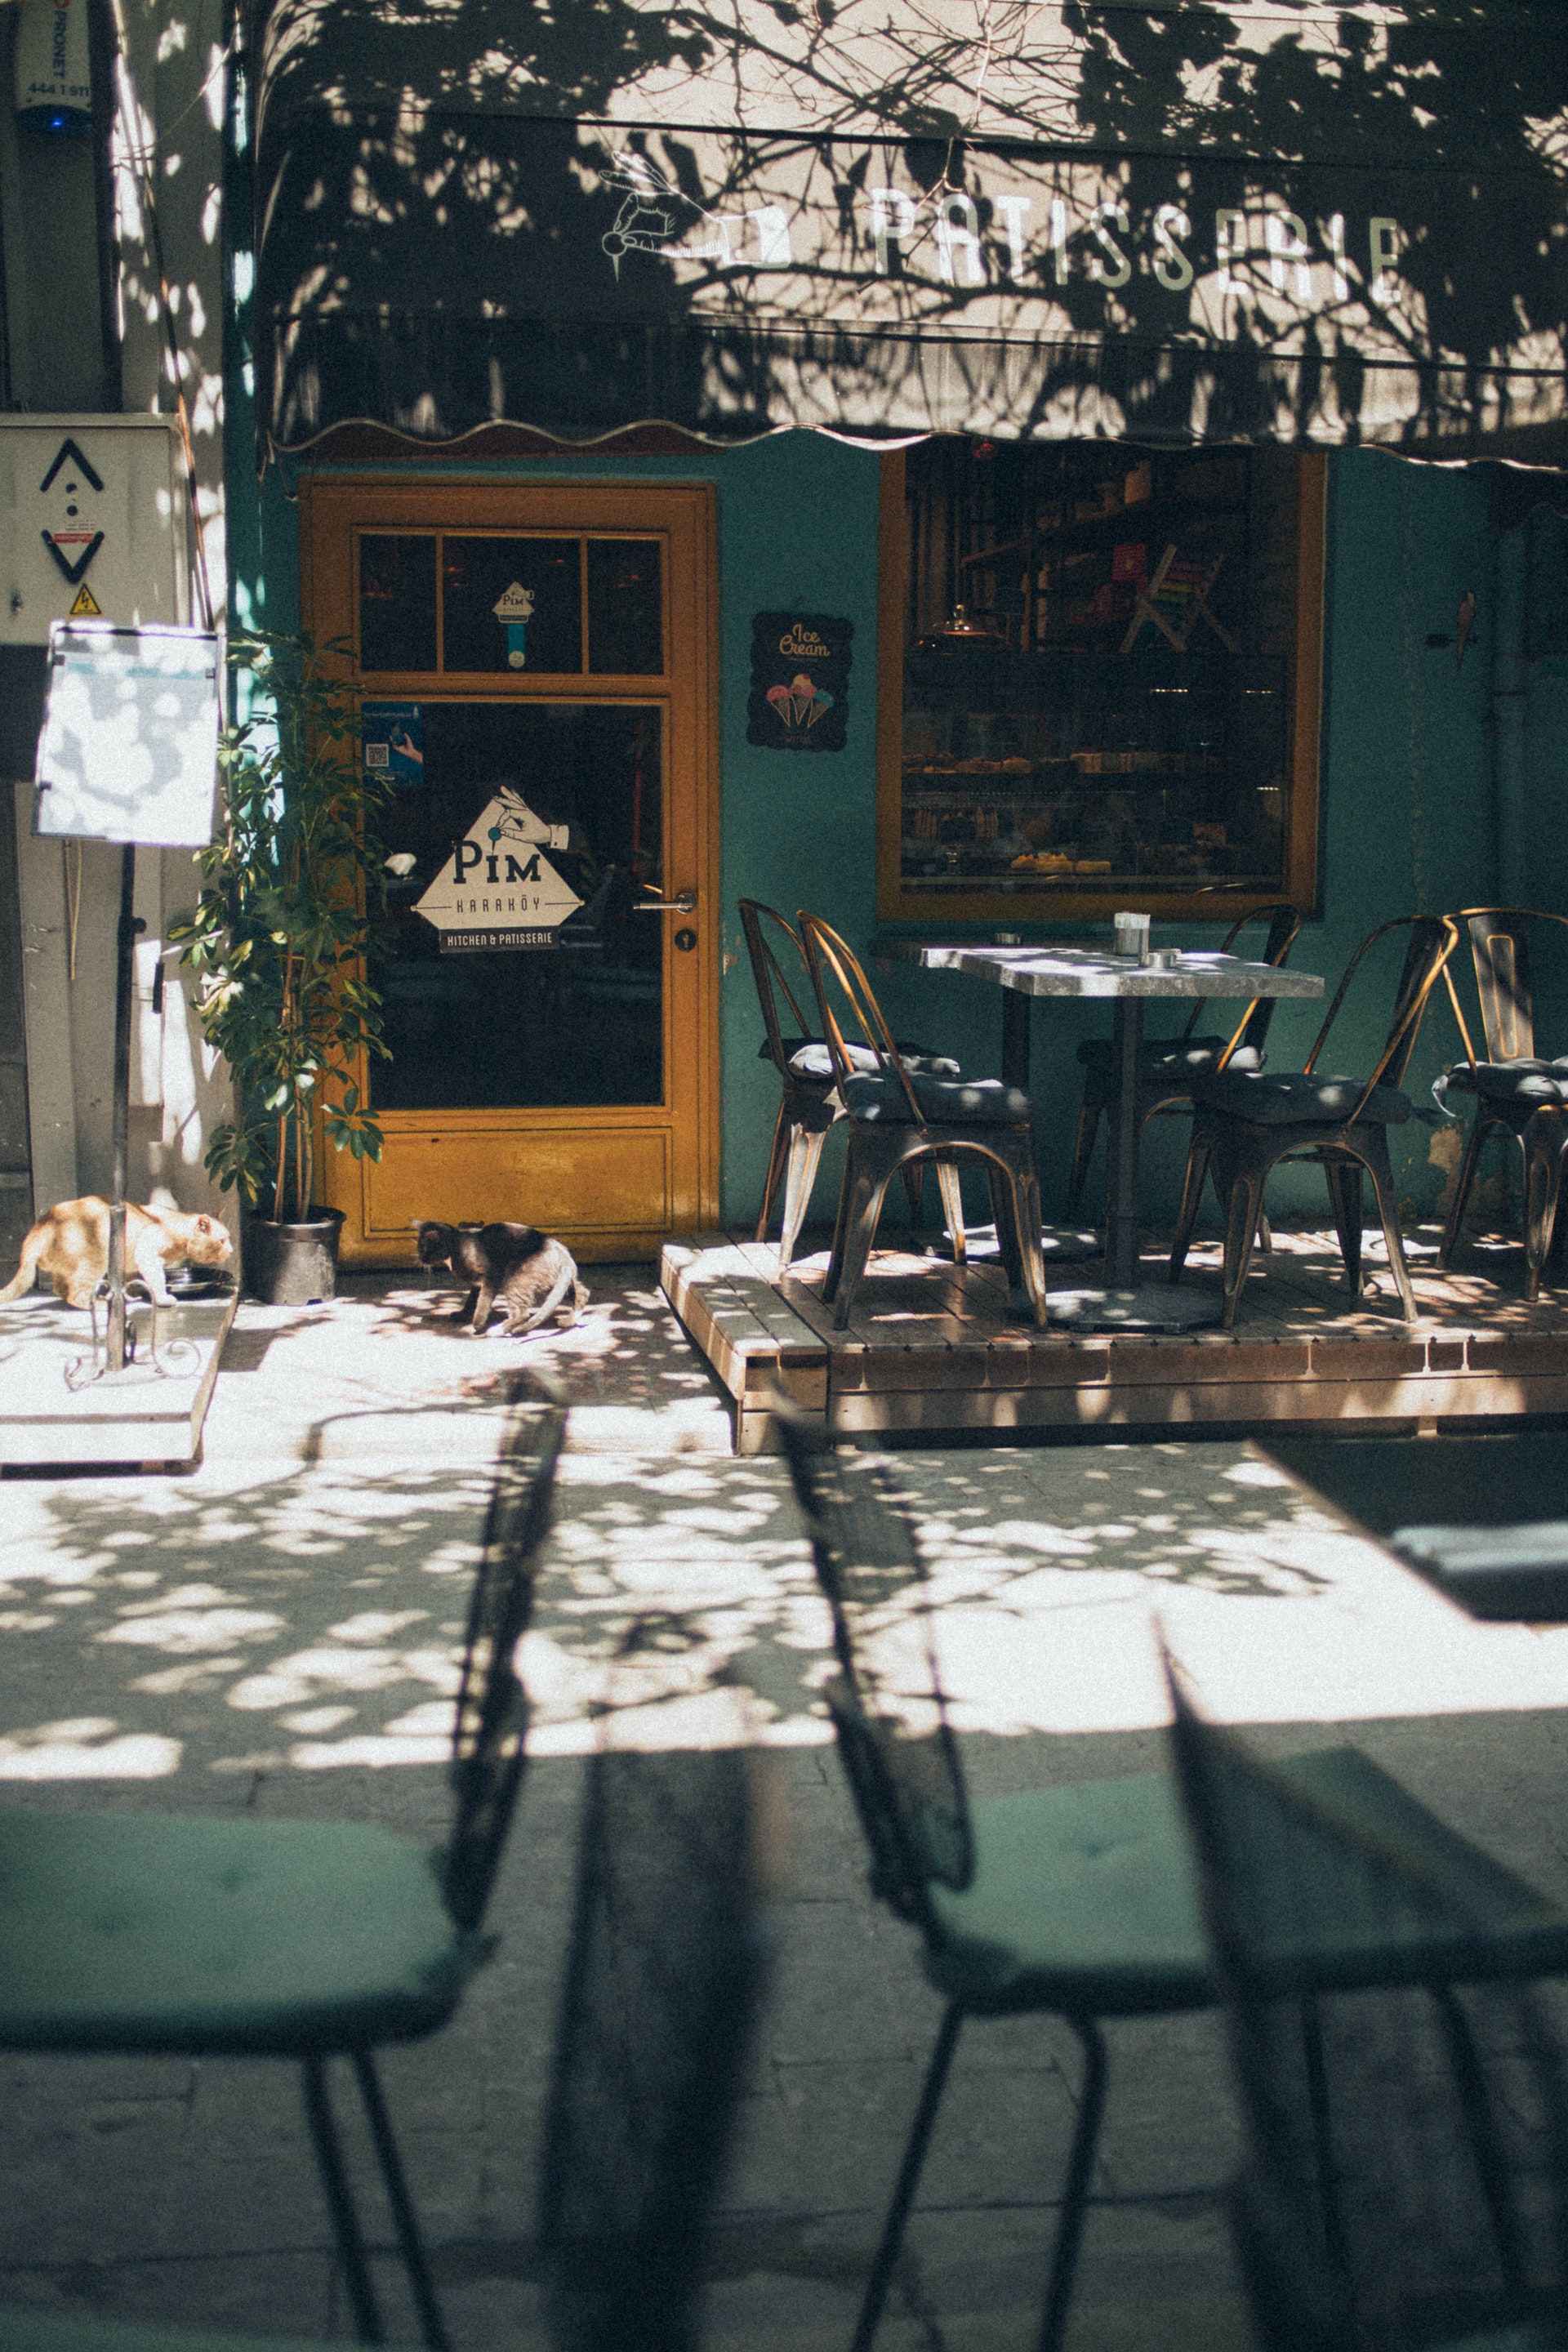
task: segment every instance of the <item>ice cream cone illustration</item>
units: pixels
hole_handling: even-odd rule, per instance
[[[805,727],[816,692],[814,682],[804,673],[797,673],[791,682],[788,689],[790,703],[790,723],[797,729]]]
[[[824,690],[818,689],[814,695],[806,715],[807,728],[815,724],[826,710],[832,708],[833,698]]]

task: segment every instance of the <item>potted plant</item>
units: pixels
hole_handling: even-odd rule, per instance
[[[293,1305],[332,1296],[342,1213],[314,1201],[317,1136],[357,1159],[380,1160],[383,1138],[361,1092],[360,1055],[385,1055],[379,998],[361,976],[362,959],[384,901],[384,853],[373,823],[388,789],[361,768],[356,692],[331,673],[331,648],[316,649],[307,637],[250,632],[231,639],[227,656],[247,695],[247,714],[224,731],[219,749],[227,814],[221,834],[196,856],[204,885],[194,914],[169,928],[201,982],[197,1008],[205,1037],[229,1065],[237,1088],[238,1117],[214,1130],[205,1165],[222,1189],[237,1189],[247,1209],[245,1269],[252,1296]]]

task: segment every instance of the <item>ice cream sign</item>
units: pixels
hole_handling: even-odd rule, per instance
[[[566,852],[570,828],[541,820],[517,793],[503,787],[474,821],[415,908],[439,932],[442,953],[548,948],[554,945],[560,928],[583,903],[551,861],[548,851]]]
[[[845,748],[853,625],[849,620],[818,614],[767,612],[754,614],[747,741],[778,751],[837,751]]]
[[[505,626],[508,667],[516,669],[526,666],[527,625],[534,611],[534,593],[514,580],[492,608],[493,616]]]

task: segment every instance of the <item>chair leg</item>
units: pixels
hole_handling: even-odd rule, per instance
[[[1479,1106],[1454,1185],[1454,1191],[1438,1252],[1437,1263],[1440,1270],[1447,1271],[1458,1241],[1464,1212],[1477,1171],[1481,1146],[1488,1124]]]
[[[1404,1252],[1397,1202],[1385,1138],[1381,1129],[1376,1129],[1366,1138],[1367,1171],[1372,1176],[1389,1265],[1395,1281],[1406,1323],[1419,1320],[1419,1310]]]
[[[1041,1227],[1037,1186],[1028,1170],[1020,1171],[999,1161],[987,1161],[986,1168],[991,1204],[1009,1292],[1009,1305],[1014,1314],[1026,1314],[1038,1327],[1047,1320],[1044,1266],[1037,1238]]]
[[[1324,1171],[1351,1297],[1358,1300],[1362,1294],[1362,1266],[1363,1238],[1363,1208],[1362,1173],[1359,1164],[1327,1159]]]
[[[1321,2016],[1316,1996],[1309,1994],[1302,1998],[1300,2015],[1303,2063],[1307,2084],[1319,2210],[1331,2258],[1341,2273],[1348,2275],[1349,2259],[1335,2156],[1328,2066],[1322,2041]]]
[[[813,1192],[826,1138],[825,1131],[815,1132],[796,1125],[790,1139],[778,1265],[781,1274],[790,1265]]]
[[[1525,1298],[1532,1303],[1539,1298],[1542,1276],[1556,1236],[1556,1221],[1565,1146],[1568,1142],[1568,1120],[1538,1113],[1527,1131],[1524,1219],[1527,1273]]]
[[[781,1100],[773,1134],[761,1207],[754,1239],[760,1243],[765,1240],[780,1186],[784,1179],[790,1141],[786,1102]]]
[[[906,1162],[900,1172],[912,1230],[918,1234],[922,1224],[924,1162],[918,1160]]]
[[[355,2053],[353,2062],[381,2169],[425,2345],[430,2352],[451,2352],[450,2340],[434,2290],[418,2222],[374,2062],[368,2053]]]
[[[1274,1249],[1272,1232],[1267,1213],[1260,1208],[1258,1223],[1257,1242],[1258,1249],[1266,1255],[1272,1255]]]
[[[855,1291],[864,1272],[874,1242],[889,1179],[887,1173],[876,1179],[862,1169],[855,1171],[852,1194],[847,1193],[847,1218],[844,1228],[842,1246],[833,1299],[835,1329],[847,1328]]]
[[[1078,2120],[1063,2189],[1062,2205],[1038,2343],[1039,2352],[1059,2352],[1065,2336],[1105,2098],[1108,2063],[1103,2036],[1093,2021],[1071,2020],[1085,2052],[1086,2070]]]
[[[1223,1328],[1233,1328],[1239,1298],[1244,1289],[1253,1253],[1262,1191],[1261,1179],[1245,1170],[1236,1170],[1227,1187],[1227,1212],[1223,1275],[1224,1297]]]
[[[879,2325],[952,2062],[963,2020],[957,2006],[950,2006],[943,2018],[863,2298],[850,2352],[868,2352]]]
[[[1069,1217],[1075,1213],[1085,1184],[1097,1137],[1100,1116],[1100,1105],[1087,1094],[1079,1111],[1067,1197],[1067,1213]]]
[[[966,1237],[963,1221],[959,1170],[949,1161],[937,1160],[936,1172],[944,1221],[952,1242],[954,1265],[966,1265]]]
[[[369,2269],[363,2238],[343,2161],[331,2111],[323,2060],[312,2057],[301,2063],[307,2118],[360,2342],[381,2345],[387,2340]]]
[[[1466,2014],[1451,1988],[1434,1986],[1430,1993],[1441,2018],[1450,2071],[1492,2231],[1506,2292],[1516,2307],[1524,2309],[1530,2268],[1522,2220],[1516,2205],[1516,2184],[1513,2168],[1500,2136],[1488,2089],[1487,2075]]]
[[[1174,1285],[1184,1270],[1204,1189],[1214,1156],[1211,1147],[1194,1137],[1190,1145],[1169,1268],[1169,1280]]]

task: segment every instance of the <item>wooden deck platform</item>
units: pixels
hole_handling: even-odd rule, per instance
[[[1007,1320],[1002,1271],[993,1261],[958,1268],[938,1256],[880,1249],[874,1255],[847,1329],[836,1333],[819,1296],[826,1249],[801,1256],[781,1283],[773,1247],[721,1233],[668,1242],[661,1254],[661,1284],[681,1322],[735,1401],[737,1452],[770,1453],[777,1444],[767,1405],[775,1390],[843,1436],[930,1438],[982,1431],[1100,1435],[1230,1433],[1275,1425],[1352,1422],[1415,1432],[1445,1421],[1482,1424],[1499,1416],[1568,1416],[1568,1297],[1523,1302],[1523,1248],[1505,1238],[1467,1246],[1454,1273],[1441,1276],[1417,1238],[1411,1266],[1423,1321],[1405,1327],[1383,1260],[1381,1238],[1366,1237],[1372,1296],[1351,1304],[1330,1234],[1277,1232],[1274,1255],[1257,1260],[1236,1329],[1169,1336],[1068,1334]],[[1097,1263],[1047,1269],[1050,1286],[1077,1287],[1100,1279]],[[1188,1273],[1218,1282],[1219,1244],[1194,1244]],[[1163,1264],[1152,1247],[1144,1259],[1145,1279],[1160,1279]]]

